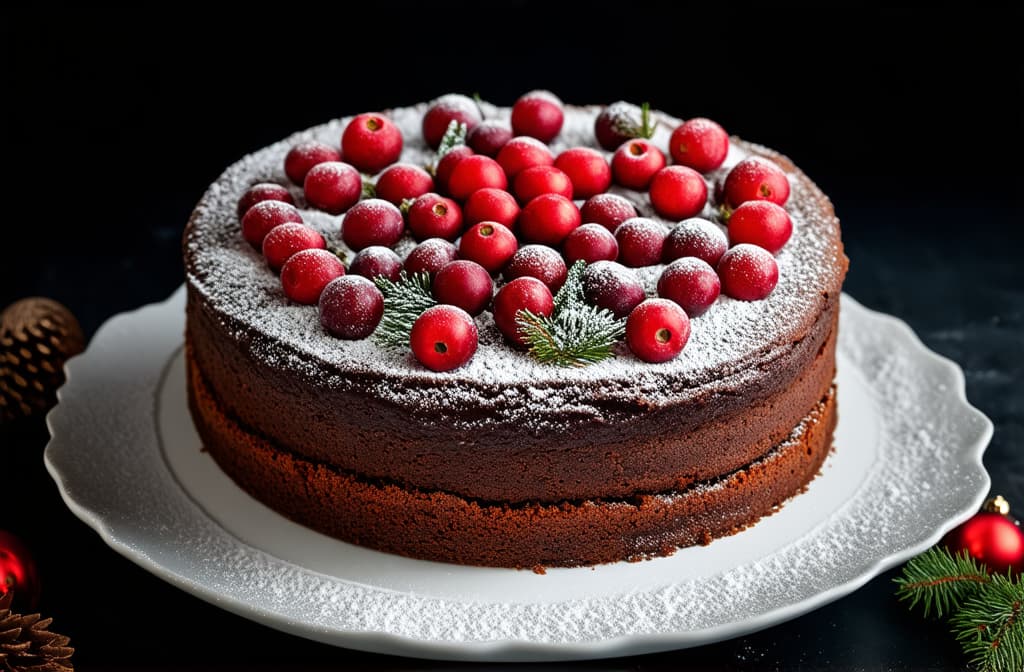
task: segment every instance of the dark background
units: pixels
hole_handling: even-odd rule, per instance
[[[328,16],[299,8],[208,10],[180,7],[154,12],[90,8],[8,12],[0,23],[3,38],[4,200],[0,237],[0,307],[30,294],[54,297],[75,311],[89,336],[110,315],[167,297],[183,281],[179,238],[194,202],[229,163],[294,131],[337,117],[430,99],[452,90],[508,105],[527,89],[550,88],[569,104],[644,100],[679,117],[709,116],[733,133],[785,152],[829,194],[842,221],[851,267],[845,290],[866,305],[905,318],[929,347],[957,361],[966,371],[968,397],[995,421],[996,433],[985,458],[994,486],[1024,513],[1024,397],[1019,388],[1024,330],[1022,155],[1024,68],[1019,39],[1022,11],[962,7],[819,10],[759,3],[749,8],[712,10],[643,3],[568,7],[547,3],[411,5],[367,2]],[[174,589],[117,555],[66,510],[41,464],[46,428],[38,419],[0,427],[0,528],[16,533],[32,546],[45,579],[41,608],[79,649],[75,659],[81,669],[255,669],[381,666],[393,669],[470,667],[396,659],[330,648],[257,626]],[[687,651],[578,665],[582,669],[769,668],[944,669],[964,666],[945,625],[906,612],[892,597],[893,570],[854,594],[800,619],[747,637]]]

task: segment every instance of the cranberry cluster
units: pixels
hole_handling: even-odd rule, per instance
[[[347,270],[319,233],[304,224],[287,188],[266,182],[252,186],[238,202],[243,237],[262,251],[270,267],[280,273],[285,296],[298,303],[318,305],[324,330],[340,338],[363,339],[375,330],[383,314],[383,296],[371,279],[380,275],[396,281],[402,271],[428,273],[438,305],[422,314],[413,327],[410,342],[415,357],[431,370],[449,370],[465,364],[476,350],[477,332],[473,317],[490,307],[497,326],[510,342],[522,344],[515,317],[520,310],[551,316],[554,294],[566,280],[568,266],[579,259],[588,263],[583,279],[586,300],[626,320],[626,343],[639,358],[653,363],[673,358],[683,349],[690,333],[689,319],[706,311],[721,293],[746,301],[764,299],[776,286],[779,270],[773,257],[791,236],[792,222],[784,207],[790,188],[783,170],[765,158],[751,157],[739,162],[720,183],[716,199],[728,215],[728,235],[714,222],[699,217],[709,201],[705,173],[718,169],[726,159],[730,140],[721,126],[705,118],[690,119],[672,132],[668,149],[673,164],[651,140],[639,136],[639,108],[622,101],[609,106],[595,120],[595,137],[611,156],[589,147],[572,147],[555,156],[548,144],[560,133],[565,118],[561,102],[549,92],[536,91],[523,95],[512,108],[511,123],[485,119],[476,101],[453,93],[432,102],[422,120],[423,139],[436,148],[452,120],[468,126],[467,142],[446,153],[432,170],[398,162],[404,145],[401,132],[385,114],[358,114],[344,129],[339,148],[311,140],[294,146],[285,157],[285,175],[302,188],[309,206],[344,216],[339,237],[356,253]],[[655,212],[679,223],[672,229],[639,214],[631,201],[607,191],[613,182],[633,190],[646,190]],[[658,298],[647,298],[633,268],[666,263],[657,285]],[[391,248],[408,232],[419,243],[403,261]],[[363,198],[363,173],[376,174],[374,198]],[[495,294],[494,275],[504,282]]]

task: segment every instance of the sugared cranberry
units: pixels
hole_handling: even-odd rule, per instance
[[[513,136],[512,129],[507,122],[500,120],[485,120],[473,128],[467,135],[466,142],[474,152],[495,158],[501,149]]]
[[[434,186],[434,180],[423,168],[413,165],[399,163],[386,168],[377,179],[375,187],[375,196],[399,206],[406,199],[414,199],[433,190]]]
[[[594,149],[585,147],[577,147],[563,151],[556,159],[554,165],[568,176],[572,184],[573,189],[571,197],[575,199],[586,199],[606,191],[610,185],[612,180],[611,168],[604,156]]]
[[[717,299],[721,290],[720,280],[714,268],[698,257],[685,257],[675,260],[665,268],[660,277],[657,286],[659,296],[673,301],[683,308],[689,316],[695,317],[705,312]]]
[[[391,248],[382,246],[370,246],[359,251],[351,261],[348,272],[372,280],[380,275],[393,281],[397,281],[403,268],[402,260]]]
[[[527,203],[520,214],[518,225],[519,232],[525,240],[556,247],[576,228],[581,224],[580,211],[573,202],[564,196],[557,194],[545,194],[536,197]]]
[[[360,170],[369,173],[376,173],[399,159],[403,145],[403,139],[400,131],[394,123],[384,115],[376,113],[364,113],[354,117],[343,132],[341,144],[345,161]]]
[[[521,171],[534,166],[549,166],[554,165],[554,157],[551,151],[546,145],[532,137],[522,136],[512,138],[499,151],[496,159],[501,166],[509,180],[513,180]]]
[[[668,219],[679,220],[695,216],[702,211],[707,200],[707,187],[702,175],[690,167],[674,165],[666,167],[656,173],[650,183],[650,200],[658,214]]]
[[[690,332],[689,319],[683,309],[670,300],[654,298],[644,301],[630,313],[626,323],[626,341],[630,349],[637,357],[646,362],[655,363],[665,362],[674,358],[681,352],[689,338]]]
[[[297,303],[311,305],[317,303],[324,288],[330,281],[345,274],[344,266],[337,256],[324,249],[308,249],[296,253],[286,261],[281,270],[281,280],[285,296]]]
[[[493,315],[496,326],[509,341],[522,345],[526,343],[519,333],[516,317],[519,310],[527,310],[538,316],[550,316],[554,310],[553,295],[544,283],[534,277],[521,277],[511,281],[502,287],[495,296],[493,302]]]
[[[490,273],[495,273],[502,269],[512,257],[518,247],[518,243],[514,234],[505,226],[497,222],[483,221],[469,228],[462,236],[459,242],[459,253],[462,258],[474,261],[482,266]]]
[[[408,209],[407,216],[408,227],[417,241],[435,237],[454,240],[458,237],[463,225],[463,218],[461,210],[454,200],[432,193],[425,193],[417,198]]]
[[[347,275],[333,280],[324,287],[318,302],[320,321],[325,330],[332,335],[344,339],[363,339],[370,335],[377,327],[382,317],[384,309],[383,293],[369,280],[361,276]]]
[[[628,140],[636,138],[649,139],[653,134],[653,127],[648,116],[646,126],[644,122],[644,113],[641,107],[625,101],[617,101],[604,108],[595,119],[595,135],[601,147],[608,151],[613,151]]]
[[[282,201],[272,200],[259,202],[247,210],[241,221],[241,227],[243,238],[256,248],[261,249],[265,237],[275,227],[285,223],[299,223],[303,221],[300,213],[294,206]]]
[[[313,140],[309,140],[296,145],[287,153],[284,163],[284,169],[287,176],[292,182],[298,185],[303,185],[305,177],[311,168],[321,163],[342,161],[338,149],[325,143]]]
[[[634,139],[623,144],[615,152],[612,159],[611,166],[614,179],[617,183],[628,188],[639,190],[646,189],[654,175],[666,165],[665,155],[649,141],[640,139]]]
[[[471,316],[459,307],[452,305],[437,305],[428,309],[416,319],[410,333],[410,347],[417,360],[432,371],[447,371],[460,367],[470,360],[477,349],[478,341],[478,330]]]
[[[454,244],[441,238],[432,238],[421,242],[409,253],[404,263],[404,269],[408,274],[419,273],[426,273],[432,276],[449,263],[458,258],[458,251]]]
[[[583,273],[583,287],[585,297],[589,303],[611,311],[618,318],[624,317],[645,299],[645,293],[642,285],[635,272],[616,262],[610,261],[598,261],[587,266]]]
[[[465,124],[470,132],[482,119],[478,105],[473,99],[461,94],[446,94],[431,102],[422,120],[422,131],[425,143],[432,149],[437,149],[452,120]]]
[[[283,202],[293,206],[294,200],[291,194],[287,188],[281,185],[274,183],[259,183],[253,185],[243,194],[238,203],[237,210],[239,218],[243,217],[246,212],[257,203],[270,200]]]
[[[669,144],[670,155],[675,163],[692,168],[700,173],[707,173],[720,167],[725,160],[728,153],[729,145],[728,135],[722,127],[714,121],[704,118],[694,118],[683,123],[673,131]]]
[[[619,261],[626,266],[633,267],[642,267],[661,263],[664,242],[666,235],[665,227],[660,223],[652,219],[644,217],[635,217],[625,221],[617,228],[614,235],[619,247]]]
[[[624,221],[638,215],[636,208],[631,202],[624,198],[615,194],[606,193],[596,195],[588,199],[581,208],[582,222],[599,224],[613,234],[617,227]]]
[[[541,280],[550,290],[553,294],[557,292],[565,282],[567,275],[566,263],[556,250],[544,245],[530,244],[518,249],[502,272],[503,277],[507,280],[523,277],[532,277]]]
[[[563,242],[563,252],[566,262],[570,264],[578,260],[582,260],[588,263],[604,260],[613,261],[617,259],[619,252],[618,244],[614,235],[601,225],[592,223],[582,225],[570,233]]]
[[[753,155],[741,161],[728,172],[723,187],[723,196],[726,204],[733,209],[747,201],[756,200],[767,200],[779,205],[784,205],[789,195],[790,189],[787,177],[779,166],[767,159]]]
[[[434,297],[439,303],[455,305],[473,316],[480,314],[489,304],[493,291],[493,281],[489,272],[475,262],[463,259],[449,262],[436,273],[431,288]]]
[[[401,211],[390,202],[376,198],[361,201],[349,209],[342,221],[341,238],[354,252],[373,245],[392,246],[401,238],[405,224]]]
[[[334,215],[339,214],[347,210],[358,201],[362,193],[362,179],[359,173],[353,166],[343,162],[323,162],[310,169],[304,181],[304,193],[307,201],[314,207]]]
[[[725,234],[719,226],[708,220],[700,218],[690,218],[681,222],[671,230],[665,240],[663,251],[663,261],[667,263],[683,257],[698,257],[715,268],[728,247],[728,242]]]
[[[448,188],[448,184],[452,172],[456,164],[463,158],[473,154],[472,149],[465,145],[458,145],[445,154],[437,163],[434,176],[436,188],[443,193],[449,193]]]
[[[532,91],[520,97],[513,105],[511,115],[511,125],[515,135],[524,135],[534,137],[545,143],[549,143],[560,133],[564,120],[564,116],[562,102],[553,94],[547,91]]]
[[[520,203],[526,203],[543,194],[559,194],[569,199],[573,197],[573,185],[569,178],[564,172],[553,166],[535,166],[521,171],[514,180],[514,192]]]
[[[294,254],[302,250],[315,248],[324,249],[326,245],[323,237],[320,233],[308,226],[298,223],[290,222],[274,227],[265,237],[262,244],[262,252],[271,269],[278,272],[286,261]]]
[[[759,246],[774,254],[778,253],[790,238],[793,228],[791,218],[785,209],[769,201],[748,201],[743,203],[733,211],[728,220],[728,230],[730,244],[749,243]]]
[[[453,198],[462,201],[469,197],[474,191],[484,188],[491,188],[506,189],[508,185],[506,176],[500,165],[493,159],[486,156],[474,154],[461,158],[455,165],[448,180],[448,192]]]
[[[723,292],[730,297],[741,300],[752,301],[763,299],[771,293],[778,282],[779,274],[777,263],[771,253],[764,249],[754,245],[743,243],[729,249],[723,256],[716,269],[720,277]]]
[[[473,192],[466,201],[463,208],[464,224],[470,225],[485,221],[491,221],[501,223],[513,231],[520,213],[520,208],[514,197],[508,191],[492,188],[484,188]]]

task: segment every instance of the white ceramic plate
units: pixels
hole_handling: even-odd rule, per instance
[[[447,565],[382,554],[333,540],[282,518],[238,489],[201,449],[186,406],[183,356],[184,290],[166,301],[111,318],[97,333],[85,354],[71,360],[58,407],[47,417],[52,435],[45,461],[68,506],[116,550],[167,581],[237,614],[294,634],[355,649],[431,658],[502,661],[563,660],[619,656],[699,645],[751,632],[795,617],[855,590],[874,576],[925,549],[977,510],[990,485],[980,457],[992,433],[991,423],[965,400],[963,374],[955,364],[927,350],[902,321],[866,309],[846,295],[842,298],[838,374],[840,420],[833,453],[806,492],[746,532],[652,561],[533,572]]]

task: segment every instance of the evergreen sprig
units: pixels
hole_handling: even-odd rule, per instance
[[[657,120],[652,120],[649,101],[641,104],[641,116],[639,124],[625,115],[614,122],[616,130],[627,137],[648,139],[652,138],[656,129],[658,124]]]
[[[409,275],[402,271],[398,281],[393,281],[383,276],[378,276],[373,280],[384,296],[384,312],[373,338],[380,344],[387,347],[408,347],[410,334],[413,324],[420,315],[429,308],[437,304],[431,293],[431,285],[430,276],[425,273],[416,273]]]
[[[896,594],[900,600],[909,600],[911,610],[920,602],[926,617],[933,613],[940,618],[948,615],[968,597],[974,594],[980,586],[989,582],[989,576],[970,555],[964,552],[954,556],[944,549],[934,547],[910,560],[904,568],[902,576],[894,580],[899,586]]]

